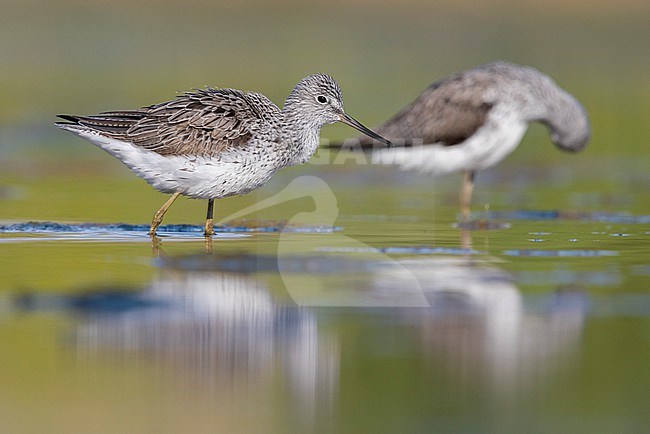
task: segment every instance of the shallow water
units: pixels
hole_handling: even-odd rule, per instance
[[[515,431],[534,425],[541,431],[640,431],[647,421],[650,312],[650,230],[647,174],[640,163],[638,171],[595,177],[566,160],[539,167],[522,182],[513,181],[519,164],[516,159],[480,176],[475,204],[477,224],[457,226],[457,178],[435,183],[387,168],[312,166],[280,172],[270,185],[242,202],[230,198],[217,208],[219,217],[236,216],[236,221],[219,225],[211,243],[201,237],[202,204],[182,200],[154,242],[147,235],[146,217],[134,223],[77,223],[86,211],[92,219],[123,221],[118,209],[88,210],[69,208],[69,218],[55,219],[63,210],[55,204],[41,213],[43,220],[20,219],[33,196],[28,183],[7,183],[7,190],[29,192],[1,198],[6,219],[0,223],[0,261],[3,265],[0,302],[0,375],[3,380],[3,424],[8,430],[37,431],[53,425],[65,431],[95,431],[109,425],[112,431],[232,431],[275,432]],[[112,194],[139,209],[138,197],[161,197],[124,171],[125,180],[101,198],[110,203]],[[66,195],[92,201],[91,194],[70,184]],[[552,182],[568,171],[575,171],[562,185]],[[238,215],[247,205],[256,209],[250,217]],[[133,198],[120,185],[127,182]],[[156,208],[140,210],[143,217]]]

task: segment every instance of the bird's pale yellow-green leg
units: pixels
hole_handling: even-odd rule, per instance
[[[463,177],[463,182],[461,190],[460,199],[461,212],[462,218],[464,222],[468,222],[470,218],[471,209],[470,209],[473,190],[474,185],[475,171],[465,171]]]
[[[208,205],[206,219],[205,227],[204,236],[208,237],[212,236],[214,232],[213,227],[213,211],[214,199],[209,199],[208,201]]]
[[[154,236],[158,227],[161,223],[165,214],[169,208],[178,197],[180,194],[180,192],[175,192],[155,214],[152,220],[152,223],[149,232],[149,236]]]

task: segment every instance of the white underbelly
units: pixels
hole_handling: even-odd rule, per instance
[[[164,170],[139,169],[134,171],[155,188],[164,192],[179,192],[190,197],[203,199],[216,198],[245,194],[267,183],[275,172],[275,168],[271,165],[265,165],[257,161],[224,162],[217,159],[198,157],[189,159],[185,157],[171,157],[168,169]]]
[[[219,198],[234,195],[245,194],[267,183],[279,166],[270,159],[265,160],[245,158],[245,155],[227,156],[220,158],[189,156],[162,156],[154,152],[139,148],[127,142],[87,134],[86,138],[120,160],[139,176],[156,189],[165,193],[179,192],[187,196],[200,199]]]
[[[505,120],[491,119],[473,135],[468,139],[458,145],[446,146],[439,144],[428,144],[406,148],[394,148],[377,150],[373,151],[373,163],[397,165],[403,169],[417,171],[431,175],[442,175],[462,171],[473,170],[482,170],[495,165],[516,149],[522,138],[527,128],[528,123],[512,118]]]

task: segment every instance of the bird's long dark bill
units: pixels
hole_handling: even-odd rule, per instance
[[[343,114],[340,118],[341,122],[354,128],[366,135],[372,138],[385,144],[386,146],[391,147],[392,143],[388,140],[381,136],[377,134],[347,114]]]

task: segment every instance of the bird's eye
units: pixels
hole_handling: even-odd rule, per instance
[[[324,104],[328,102],[328,99],[324,96],[321,95],[317,97],[317,101],[322,104]]]

